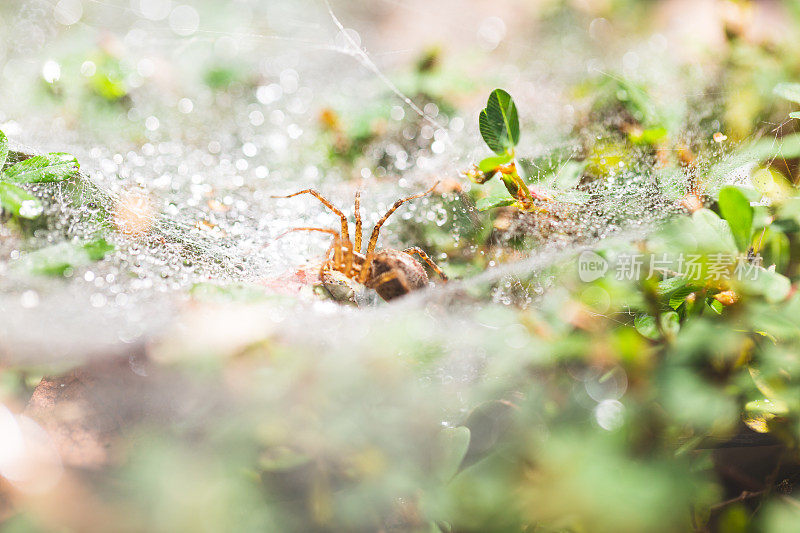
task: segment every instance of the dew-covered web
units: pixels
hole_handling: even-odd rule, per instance
[[[362,209],[368,228],[397,198],[423,190],[437,179],[470,187],[458,174],[487,154],[474,125],[489,89],[506,86],[520,105],[524,137],[517,151],[531,161],[527,174],[533,179],[548,166],[566,171],[573,160],[584,157],[578,130],[595,137],[612,124],[581,128],[577,117],[587,114],[568,89],[592,72],[612,77],[611,70],[646,78],[657,86],[659,100],[698,106],[686,135],[705,135],[713,129],[713,96],[696,93],[707,75],[700,72],[680,84],[664,36],[597,48],[609,31],[600,20],[574,34],[521,27],[507,15],[523,11],[522,2],[477,3],[467,11],[454,2],[235,1],[222,10],[215,1],[125,0],[23,0],[0,6],[0,59],[2,66],[0,125],[20,154],[59,151],[74,153],[82,164],[82,178],[74,183],[38,186],[34,191],[46,200],[46,223],[22,239],[6,227],[0,228],[0,303],[3,309],[3,349],[18,356],[41,356],[45,346],[59,346],[53,356],[113,352],[155,336],[188,301],[197,284],[253,283],[269,287],[286,284],[298,268],[317,263],[328,244],[324,237],[296,233],[277,239],[296,226],[331,226],[337,219],[310,198],[277,201],[270,196],[315,186],[351,216],[354,192],[363,189]],[[680,210],[674,199],[655,196],[649,162],[635,154],[620,170],[581,194],[598,197],[592,209],[568,210],[549,220],[524,217],[509,221],[510,228],[541,239],[537,252],[453,286],[499,283],[497,302],[537,271],[582,247],[613,236],[640,235]],[[454,109],[444,110],[407,90],[409,65],[429,43],[446,43],[459,77],[481,98],[457,99]],[[376,107],[387,115],[381,140],[366,144],[352,166],[331,163],[320,129],[321,111],[331,108],[345,121]],[[409,245],[392,226],[429,223],[445,228],[472,206],[455,204],[456,192],[417,201],[396,214],[383,234],[385,245]],[[101,237],[115,247],[104,260],[67,268],[61,277],[30,275],[30,255],[45,250],[57,256]],[[86,102],[86,89],[114,57],[131,91],[118,102]],[[698,174],[713,167],[730,148],[720,144],[709,159],[695,162]],[[426,305],[436,292],[408,300],[404,307]],[[341,308],[338,321],[351,320],[353,311]],[[558,192],[555,199],[569,206],[573,198]],[[455,228],[449,236],[456,241],[468,238]],[[224,91],[211,88],[232,77]],[[539,293],[548,285],[544,279],[534,285]]]

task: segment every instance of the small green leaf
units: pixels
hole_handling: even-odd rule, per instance
[[[796,103],[800,103],[800,83],[783,83],[776,86],[774,90],[775,94],[785,99]]]
[[[516,203],[515,199],[506,196],[502,197],[489,197],[480,199],[476,202],[476,206],[479,211],[485,211],[496,208],[508,206],[512,205]]]
[[[687,296],[697,290],[697,287],[684,277],[672,277],[664,280],[658,283],[658,292],[663,298],[668,299],[668,304],[673,310],[677,310],[685,301]]]
[[[750,413],[767,413],[777,415],[787,414],[790,411],[785,401],[777,399],[770,399],[766,398],[764,399],[754,400],[749,402],[745,405],[745,409]]]
[[[18,261],[13,264],[14,268],[34,275],[53,276],[62,276],[72,267],[85,264],[88,257],[82,250],[69,243],[61,243],[55,245],[40,249],[25,255]]]
[[[680,319],[678,314],[674,311],[668,311],[670,312],[663,313],[660,317],[661,329],[667,334],[673,336],[677,335],[680,329]]]
[[[20,162],[6,170],[3,175],[5,180],[16,183],[59,182],[76,175],[79,168],[78,160],[73,156],[65,153],[52,153],[45,155],[32,157]]]
[[[7,159],[9,150],[8,145],[8,141],[6,135],[0,130],[0,172],[4,166]]]
[[[780,231],[777,226],[773,225],[765,229],[763,236],[759,239],[762,243],[760,253],[765,265],[776,265],[776,271],[780,272],[785,271],[789,263],[791,256],[791,243],[787,235]]]
[[[113,246],[102,239],[81,245],[73,243],[64,242],[34,251],[27,254],[14,263],[14,268],[34,275],[55,276],[62,276],[70,270],[88,265],[95,261],[103,259],[109,252],[113,250]]]
[[[706,298],[706,304],[712,311],[718,315],[721,315],[724,309],[723,304],[717,300],[713,298]]]
[[[82,247],[86,252],[92,261],[98,261],[103,259],[109,253],[115,249],[114,245],[110,244],[104,239],[100,239],[86,244]]]
[[[793,195],[793,190],[792,186],[789,182],[778,170],[768,168],[761,168],[753,172],[750,178],[751,183],[761,195],[766,197],[773,202],[780,203],[786,200]]]
[[[492,173],[496,172],[497,167],[507,164],[513,160],[513,157],[509,154],[502,154],[504,155],[495,156],[487,158],[481,161],[478,166],[481,171],[485,173]]]
[[[730,174],[741,166],[770,160],[777,158],[791,159],[800,157],[800,133],[796,133],[777,138],[766,136],[751,144],[745,145],[729,157],[723,158],[723,160],[712,167],[706,177],[713,180],[721,179]]]
[[[715,251],[727,253],[735,253],[738,249],[729,223],[721,218],[714,212],[709,209],[703,208],[697,211],[692,215],[690,229],[696,242],[697,248],[708,252]]]
[[[43,207],[39,199],[17,186],[4,182],[0,182],[0,206],[5,210],[16,216],[28,219],[34,219],[41,215],[43,211]]]
[[[682,277],[676,276],[659,281],[657,285],[657,290],[658,294],[664,296],[668,295],[685,287],[689,282],[686,278]]]
[[[439,434],[437,441],[437,447],[438,451],[437,455],[438,463],[435,468],[439,479],[445,482],[450,480],[457,474],[469,447],[471,434],[469,428],[462,426],[452,428],[445,428]]]
[[[649,339],[654,340],[658,340],[661,336],[656,323],[656,319],[652,316],[648,315],[640,315],[634,318],[634,327],[640,334]]]
[[[745,195],[737,187],[724,187],[719,194],[719,203],[720,211],[723,217],[728,223],[738,248],[741,251],[747,251],[750,245],[754,212],[753,208]]]
[[[763,296],[767,302],[773,303],[777,303],[786,299],[791,290],[791,281],[786,277],[781,274],[759,267],[751,278],[746,277],[742,282],[745,292]]]
[[[514,147],[518,144],[520,131],[519,126],[518,112],[511,96],[505,90],[497,89],[491,93],[487,103],[487,107],[481,112],[479,119],[480,132],[484,140],[491,150],[499,155],[512,152]]]
[[[657,127],[635,132],[630,132],[628,135],[630,141],[635,144],[644,145],[655,145],[667,139],[668,131],[662,127]]]

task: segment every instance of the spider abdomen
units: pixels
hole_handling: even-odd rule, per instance
[[[426,287],[428,283],[428,277],[423,266],[407,253],[396,250],[382,250],[375,255],[372,260],[369,286],[375,290],[384,300],[388,301],[406,294],[412,291]],[[383,276],[383,275],[391,271],[393,275]],[[388,279],[381,280],[382,276]]]

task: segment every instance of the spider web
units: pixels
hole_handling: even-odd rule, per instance
[[[189,6],[200,19],[142,14],[140,2],[88,0],[78,21],[68,28],[53,20],[57,1],[31,0],[3,8],[3,37],[4,76],[12,81],[0,88],[5,105],[0,108],[0,125],[24,152],[70,151],[83,163],[84,177],[75,184],[38,186],[34,191],[47,200],[47,215],[52,224],[23,242],[6,238],[0,248],[3,263],[2,304],[15,321],[4,326],[9,339],[32,323],[62,320],[77,298],[87,314],[70,313],[63,330],[85,331],[76,322],[93,324],[90,335],[62,335],[66,345],[79,343],[79,337],[102,339],[102,350],[117,338],[135,342],[157,332],[159,322],[199,283],[263,282],[315,260],[325,248],[321,238],[296,234],[276,242],[275,238],[295,226],[329,226],[334,218],[312,202],[270,200],[270,196],[315,185],[350,215],[354,188],[364,187],[365,224],[373,223],[396,198],[426,187],[435,177],[452,178],[486,153],[473,126],[482,101],[468,102],[450,115],[432,112],[385,73],[414,57],[407,47],[370,52],[362,43],[380,40],[381,28],[370,29],[383,18],[405,12],[427,28],[438,20],[445,27],[442,37],[463,33],[462,24],[442,21],[442,9],[459,21],[455,7],[421,7],[423,3],[332,4],[328,2],[241,2],[212,20],[214,2],[198,2]],[[565,50],[557,40],[542,38],[537,51],[522,35],[469,75],[499,72],[497,84],[510,87],[523,113],[523,123],[536,125],[525,131],[519,152],[535,157],[553,152],[556,166],[563,169],[579,155],[580,140],[571,137],[573,105],[565,89],[584,76],[587,49]],[[634,161],[605,200],[602,216],[592,211],[570,219],[572,232],[549,231],[543,252],[461,282],[461,286],[518,283],[589,244],[618,235],[640,235],[677,212],[670,203],[651,201],[645,161]],[[70,76],[84,91],[89,78],[81,72],[122,48],[122,66],[136,85],[123,112],[102,110],[102,120],[82,120],[81,109],[70,125],[51,104],[22,96],[34,84],[42,84],[42,66],[51,60],[60,66],[62,79],[50,88],[55,100],[78,106],[67,91]],[[401,138],[370,147],[356,181],[330,162],[314,136],[320,107],[338,107],[344,119],[372,103],[405,118],[395,122]],[[86,242],[103,236],[117,248],[105,261],[77,268],[69,280],[42,280],[14,270],[15,256],[64,243]],[[394,215],[412,223],[447,222],[453,214],[441,200],[427,198]],[[202,68],[230,66],[250,73],[221,95],[202,87]],[[655,74],[670,99],[690,98],[702,83],[687,87]],[[119,213],[133,212],[129,221],[148,229],[142,237],[118,231]],[[604,76],[618,51],[610,50],[609,57],[588,61]],[[490,25],[478,29],[489,37],[497,17],[486,13]],[[422,294],[406,305],[423,305],[433,294]],[[400,244],[389,223],[385,243]],[[638,44],[640,56],[653,50],[650,42]],[[174,78],[157,79],[159,65]],[[441,141],[443,149],[432,153],[429,142]],[[20,313],[13,312],[33,301],[38,305]],[[699,168],[709,168],[717,161],[699,161]],[[31,338],[31,354],[41,348]],[[414,36],[416,46],[429,36]],[[136,136],[121,131],[134,126]],[[124,332],[110,326],[121,321]]]

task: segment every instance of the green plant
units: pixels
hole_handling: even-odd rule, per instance
[[[9,147],[7,138],[4,133],[0,130],[0,206],[13,216],[28,219],[34,219],[40,216],[43,211],[43,207],[40,200],[23,189],[20,185],[36,183],[49,183],[62,181],[77,175],[79,168],[79,164],[74,156],[64,153],[51,153],[44,155],[30,157],[8,167],[4,168],[9,156]]]
[[[25,254],[22,258],[12,264],[13,269],[35,275],[57,277],[105,258],[115,247],[104,239],[99,239],[86,243],[70,243],[66,242],[53,245]]]
[[[479,210],[487,210],[492,208],[515,205],[524,210],[534,209],[536,201],[544,198],[530,189],[518,172],[515,149],[520,139],[520,127],[517,108],[510,94],[501,89],[496,89],[490,94],[486,107],[479,115],[479,126],[482,137],[486,144],[497,155],[486,158],[466,174],[474,183],[484,184],[498,174],[511,198],[503,194],[495,194],[479,200],[477,205]]]

